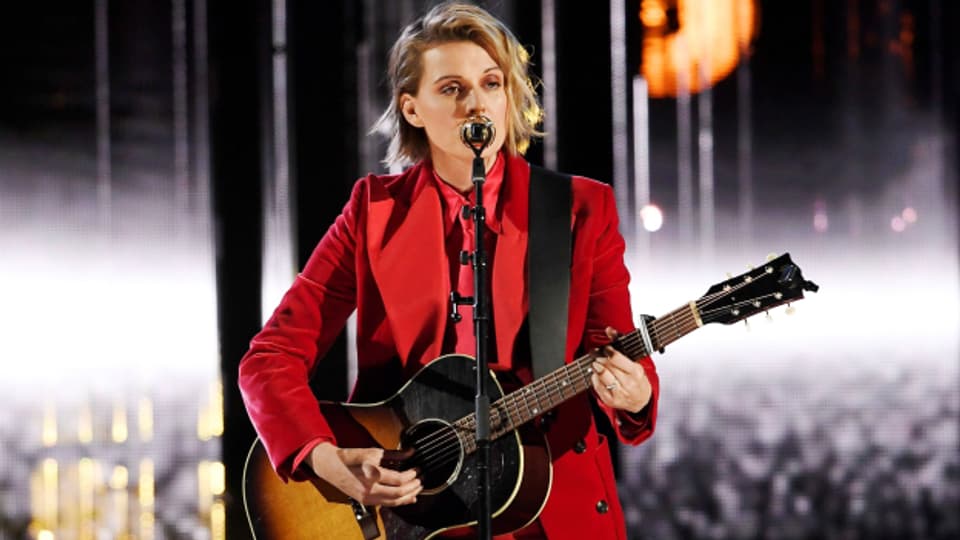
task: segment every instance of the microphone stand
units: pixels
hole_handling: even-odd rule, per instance
[[[472,265],[474,272],[474,304],[473,308],[474,330],[476,345],[476,381],[475,414],[476,418],[478,513],[478,538],[486,540],[491,539],[491,519],[492,515],[490,485],[490,416],[489,397],[487,392],[488,338],[490,314],[486,275],[488,269],[484,243],[485,221],[485,210],[482,200],[483,187],[485,183],[485,166],[479,150],[474,147],[475,156],[472,169],[472,178],[475,188],[475,206],[471,211],[474,223],[475,249],[472,258]]]
[[[459,322],[461,316],[455,311],[458,305],[472,304],[476,353],[475,435],[477,448],[476,459],[478,502],[478,538],[484,540],[491,539],[492,506],[490,488],[490,404],[487,389],[488,353],[490,310],[487,275],[488,269],[484,243],[485,223],[485,209],[483,205],[483,188],[486,178],[485,165],[480,153],[493,141],[495,131],[492,123],[481,117],[464,125],[460,134],[464,142],[475,154],[472,166],[472,180],[475,190],[475,207],[463,209],[464,217],[472,217],[474,223],[475,249],[472,253],[460,251],[460,265],[471,264],[474,272],[474,296],[464,298],[455,291],[450,294],[453,311],[453,320]]]

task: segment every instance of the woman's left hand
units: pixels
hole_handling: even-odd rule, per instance
[[[652,393],[651,385],[642,366],[638,363],[634,362],[609,345],[598,351],[606,356],[598,356],[592,367],[594,372],[591,376],[592,385],[597,396],[607,405],[613,408],[635,413],[643,409],[651,399]],[[613,328],[607,327],[606,334],[612,340],[616,338],[618,334]]]

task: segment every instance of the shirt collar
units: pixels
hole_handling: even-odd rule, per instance
[[[484,199],[484,206],[487,210],[485,220],[487,227],[497,234],[501,233],[499,196],[504,179],[505,159],[501,151],[487,174],[483,189]],[[471,189],[464,195],[441,179],[433,168],[433,176],[438,186],[444,213],[444,225],[447,232],[460,216],[461,208],[466,205],[473,206],[475,202],[475,191]]]

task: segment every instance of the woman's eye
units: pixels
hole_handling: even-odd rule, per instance
[[[500,88],[501,84],[502,83],[498,80],[491,80],[486,83],[486,87],[489,89],[496,89]]]
[[[441,89],[441,93],[445,95],[454,95],[458,93],[459,91],[459,86],[455,85],[448,85],[450,86],[446,86]]]

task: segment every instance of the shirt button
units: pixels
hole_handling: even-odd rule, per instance
[[[608,505],[606,501],[605,500],[601,500],[597,502],[596,506],[596,510],[599,514],[603,514],[607,513],[608,509]]]
[[[586,445],[585,441],[582,439],[578,441],[577,441],[574,446],[573,448],[575,452],[575,453],[580,454],[584,453],[586,449]]]

